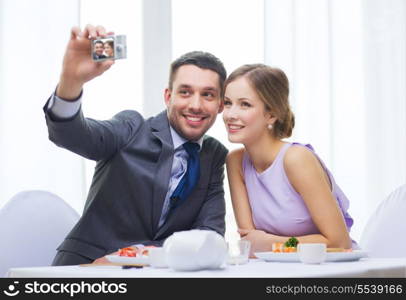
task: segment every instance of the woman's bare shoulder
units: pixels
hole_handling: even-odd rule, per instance
[[[306,166],[319,163],[315,155],[312,151],[305,147],[300,145],[291,145],[286,152],[284,159],[284,165],[287,170],[294,168],[296,168],[299,166]]]
[[[235,149],[229,152],[226,159],[227,164],[239,164],[242,162],[243,156],[245,152],[245,149],[243,148],[238,148],[240,149]]]

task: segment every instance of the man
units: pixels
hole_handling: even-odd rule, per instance
[[[95,172],[82,217],[59,247],[53,265],[68,265],[92,262],[120,248],[135,244],[161,245],[166,238],[176,231],[195,229],[213,230],[223,235],[225,230],[225,209],[223,183],[225,158],[228,152],[223,145],[211,137],[204,136],[223,108],[222,100],[223,88],[226,72],[222,63],[211,54],[193,51],[172,62],[168,88],[163,92],[167,110],[145,121],[137,111],[122,111],[107,121],[98,121],[84,117],[80,108],[83,84],[112,67],[113,61],[94,62],[90,57],[89,39],[106,36],[105,28],[88,25],[82,33],[79,28],[73,28],[64,59],[60,80],[57,88],[44,107],[50,138],[55,144],[97,162]]]
[[[98,40],[94,42],[94,46],[93,59],[97,60],[98,59],[102,59],[107,58],[107,56],[103,54],[104,50],[104,43],[102,41]]]

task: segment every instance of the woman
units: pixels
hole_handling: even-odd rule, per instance
[[[284,138],[290,137],[294,126],[294,116],[290,108],[288,99],[289,89],[288,79],[282,70],[259,64],[241,66],[231,74],[226,81],[223,118],[227,129],[230,142],[243,144],[244,148],[229,152],[226,163],[234,212],[241,237],[252,242],[251,252],[271,251],[273,243],[286,241],[294,235],[300,243],[326,243],[327,247],[342,248],[353,248],[357,245],[350,240],[349,233],[353,221],[347,212],[349,204],[348,199],[336,184],[331,174],[309,145],[304,145],[283,141]]]
[[[114,57],[114,42],[110,40],[104,43],[104,52],[105,54],[108,58],[113,57]]]

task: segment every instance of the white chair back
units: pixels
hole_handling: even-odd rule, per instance
[[[362,249],[368,251],[370,257],[406,257],[406,184],[393,191],[386,199],[384,199],[369,219],[361,236],[360,245]]]
[[[10,199],[0,210],[0,241],[1,245],[0,266],[0,277],[5,276],[9,268],[18,267],[50,266],[56,253],[56,249],[79,219],[79,214],[62,199],[56,195],[45,191],[25,191],[19,193]]]

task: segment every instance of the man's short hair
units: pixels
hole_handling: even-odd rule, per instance
[[[184,65],[194,65],[202,69],[207,69],[211,70],[215,72],[219,75],[219,81],[221,98],[223,98],[224,90],[224,84],[227,74],[223,64],[219,59],[210,53],[206,52],[198,51],[193,51],[185,54],[173,61],[170,67],[170,72],[168,88],[172,90],[174,78],[175,78],[177,70]]]
[[[95,42],[94,40],[94,45],[99,44],[105,45],[104,44],[101,40],[96,40]]]

